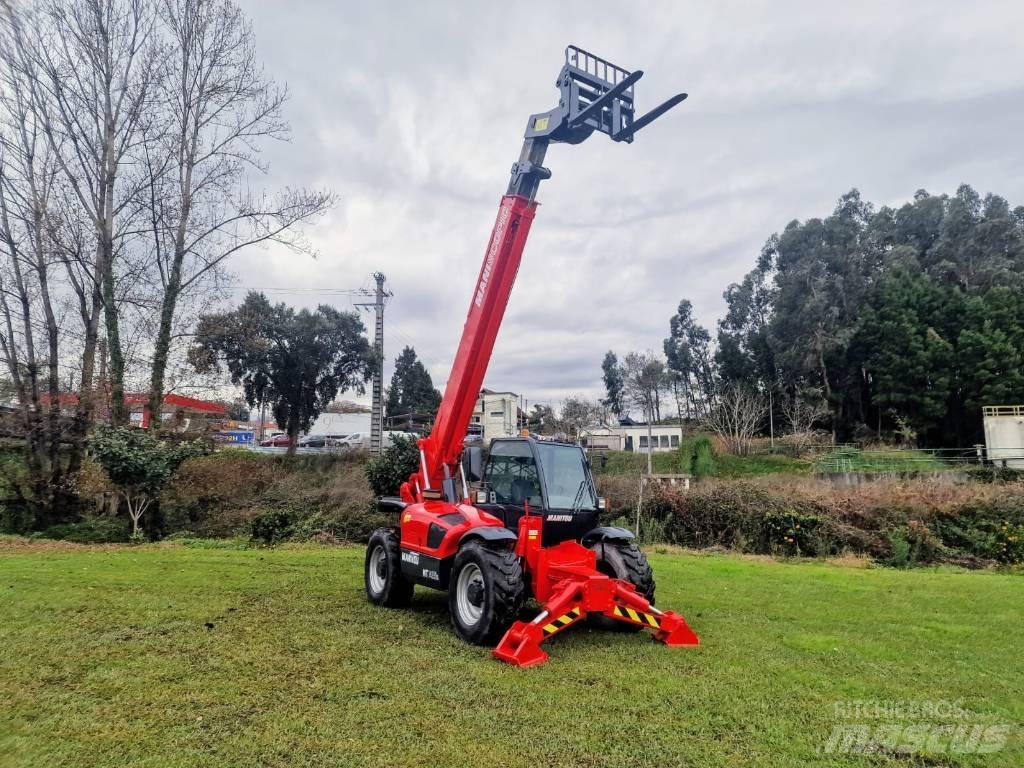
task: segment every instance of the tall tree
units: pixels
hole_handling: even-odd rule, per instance
[[[265,77],[255,55],[252,27],[238,8],[228,0],[158,0],[158,14],[166,35],[162,68],[154,89],[162,119],[150,125],[147,140],[137,153],[145,170],[145,204],[159,293],[159,316],[154,337],[148,401],[153,426],[158,425],[175,318],[181,301],[210,277],[229,256],[250,245],[271,241],[301,252],[309,252],[308,244],[297,234],[297,225],[317,217],[332,203],[329,192],[289,189],[272,197],[250,192],[251,174],[267,171],[259,157],[262,140],[286,140],[290,131],[281,113],[287,92]]]
[[[314,311],[303,309],[297,312],[283,304],[272,305],[262,293],[250,292],[241,306],[230,312],[202,316],[197,329],[195,345],[190,351],[190,360],[199,371],[215,369],[225,362],[233,383],[242,386],[247,403],[253,408],[260,401],[270,403],[276,420],[289,436],[289,455],[294,453],[299,433],[308,430],[317,417],[339,392],[350,389],[361,392],[372,373],[373,354],[362,323],[356,314],[321,305]]]
[[[660,405],[667,381],[664,363],[652,354],[632,352],[624,357],[624,391],[630,403],[641,409],[647,423],[660,420]]]
[[[804,223],[791,222],[780,236],[769,241],[776,270],[775,277],[776,293],[770,329],[779,364],[788,371],[793,386],[820,386],[837,422],[846,418],[847,401],[844,396],[852,371],[846,364],[848,347],[856,331],[858,316],[883,260],[883,251],[868,233],[874,207],[862,200],[856,189],[840,198],[832,215],[823,220],[811,219]]]
[[[698,417],[706,414],[714,399],[715,389],[714,361],[711,346],[711,337],[707,329],[697,323],[693,313],[692,303],[688,300],[681,300],[676,313],[670,319],[670,334],[663,344],[671,383],[677,394],[677,409],[681,420],[684,416],[682,402],[687,402],[686,414]]]
[[[395,368],[388,391],[386,411],[389,416],[412,413],[427,414],[435,414],[441,403],[441,393],[434,387],[429,372],[417,357],[413,347],[406,346],[395,361]]]
[[[157,49],[154,43],[155,10],[151,0],[42,0],[31,13],[15,12],[17,54],[27,70],[36,74],[27,81],[34,109],[56,165],[92,228],[94,245],[93,271],[101,297],[109,357],[109,375],[112,418],[115,424],[127,423],[124,387],[126,361],[122,343],[117,292],[118,260],[129,251],[135,232],[140,175],[132,170],[132,154],[140,144],[145,123],[155,117],[149,110],[157,67]],[[86,328],[85,344],[93,352],[99,332],[94,324]]]
[[[899,415],[920,434],[935,430],[945,413],[954,385],[955,351],[950,339],[944,338],[937,316],[955,296],[943,290],[926,276],[900,269],[883,279],[864,313],[854,346],[866,350],[863,366],[871,380],[873,405],[892,415]]]
[[[727,305],[726,315],[718,323],[718,346],[715,357],[719,374],[724,381],[739,382],[771,391],[777,386],[778,374],[773,343],[769,330],[776,293],[774,282],[774,256],[777,238],[772,237],[765,246],[754,269],[746,275],[741,283],[729,285],[723,296]]]
[[[35,74],[16,56],[12,27],[6,27],[0,46],[0,319],[0,345],[26,437],[25,464],[28,476],[28,484],[12,483],[14,489],[28,505],[37,528],[54,522],[56,505],[63,486],[63,469],[59,453],[61,430],[58,401],[60,381],[60,331],[57,316],[58,309],[52,263],[54,217],[59,181],[53,153],[48,149],[30,100],[28,80]]]
[[[602,364],[603,380],[606,392],[606,396],[602,402],[617,418],[621,418],[626,412],[623,372],[616,354],[612,351],[607,351]]]

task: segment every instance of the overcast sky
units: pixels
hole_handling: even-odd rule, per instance
[[[254,24],[258,50],[269,75],[289,85],[293,142],[270,148],[268,186],[328,186],[341,197],[336,208],[308,232],[321,254],[316,260],[273,249],[254,249],[234,261],[240,287],[276,288],[270,297],[302,306],[326,302],[348,309],[350,298],[329,291],[372,286],[371,272],[383,270],[395,295],[386,311],[386,378],[402,345],[413,344],[441,389],[445,383],[489,232],[529,115],[557,105],[554,82],[571,42],[630,70],[646,71],[635,92],[640,112],[681,90],[690,98],[626,146],[596,134],[580,146],[553,145],[546,160],[554,178],[541,185],[539,210],[485,384],[552,404],[571,394],[601,395],[600,364],[605,351],[659,350],[679,300],[687,297],[711,332],[724,307],[722,291],[749,271],[764,240],[791,220],[828,215],[839,195],[855,186],[873,203],[899,205],[919,189],[952,193],[962,181],[1024,204],[1024,6],[1019,2],[616,2],[391,2],[239,0]]]

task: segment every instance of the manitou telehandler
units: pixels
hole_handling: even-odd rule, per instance
[[[680,615],[653,607],[655,583],[649,564],[628,530],[598,525],[603,502],[598,496],[587,458],[578,445],[524,437],[493,440],[485,467],[481,448],[463,445],[535,213],[538,184],[552,175],[542,164],[549,143],[578,144],[597,131],[617,142],[632,142],[635,133],[687,98],[681,93],[634,120],[634,86],[643,72],[629,72],[571,45],[556,84],[561,94],[557,108],[530,116],[520,157],[514,165],[471,297],[470,307],[450,377],[430,436],[419,440],[420,466],[401,487],[400,498],[380,499],[382,508],[399,514],[399,528],[375,530],[369,541],[365,561],[365,588],[370,601],[383,606],[407,606],[417,584],[448,591],[451,618],[458,635],[472,644],[497,644],[493,656],[520,667],[541,663],[548,657],[540,644],[584,618],[602,626],[650,630],[666,645],[697,645],[699,640]],[[543,608],[531,621],[517,620],[526,597],[534,597]]]

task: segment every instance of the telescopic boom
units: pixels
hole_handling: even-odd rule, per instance
[[[677,94],[646,114],[634,120],[634,86],[644,72],[629,72],[574,46],[569,46],[556,84],[561,93],[557,108],[530,116],[519,160],[512,166],[509,187],[502,199],[471,299],[468,315],[445,391],[431,435],[420,440],[421,468],[402,488],[402,496],[408,502],[440,497],[454,503],[460,498],[456,483],[465,437],[516,276],[537,205],[535,200],[540,182],[551,177],[551,173],[543,164],[549,143],[579,144],[596,131],[608,135],[613,141],[631,143],[636,133],[688,97],[685,93]]]

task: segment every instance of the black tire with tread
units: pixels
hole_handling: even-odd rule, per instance
[[[589,548],[596,552],[598,558],[597,567],[601,573],[630,583],[653,605],[655,601],[655,583],[653,571],[643,551],[632,541],[606,541],[593,543]],[[603,615],[588,616],[588,622],[593,626],[604,629],[623,632],[640,631],[642,627],[613,619]]]
[[[449,582],[449,610],[455,631],[465,641],[475,645],[495,645],[516,619],[522,607],[525,595],[525,589],[522,566],[517,556],[509,549],[488,548],[480,541],[470,541],[461,547],[455,557]],[[468,627],[462,623],[457,607],[457,597],[456,593],[459,575],[464,566],[472,561],[480,568],[485,583],[484,608],[480,621]]]
[[[400,538],[392,529],[379,528],[372,533],[368,541],[364,564],[364,586],[368,598],[372,603],[388,607],[403,607],[410,604],[414,590],[414,584],[406,579],[401,572]],[[383,546],[385,553],[386,572],[385,585],[380,594],[375,595],[371,590],[369,574],[371,556],[377,546]]]

